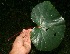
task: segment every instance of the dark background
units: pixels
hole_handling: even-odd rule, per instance
[[[29,0],[31,1],[25,0],[0,0],[0,54],[8,54],[11,49],[12,44],[15,39],[15,37],[13,38],[9,41],[7,40],[16,34],[22,31],[23,28],[32,27],[36,26],[36,24],[32,22],[33,21],[29,18],[31,18],[31,14],[32,8],[41,2],[44,2],[41,0]],[[35,48],[33,44],[32,43],[32,48],[30,54],[70,54],[70,40],[69,42],[70,38],[70,19],[69,21],[70,15],[70,7],[69,9],[70,5],[70,1],[68,0],[48,0],[51,1],[51,2],[55,7],[58,11],[63,17],[65,19],[66,29],[65,36],[63,40],[59,46],[57,46],[59,47],[49,52],[45,51],[46,52],[43,51],[39,51]]]

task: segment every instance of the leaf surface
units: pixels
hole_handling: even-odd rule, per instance
[[[63,17],[62,19],[62,17],[59,13],[55,8],[56,7],[52,7],[54,6],[48,1],[44,1],[44,2],[37,5],[33,8],[31,14],[31,18],[33,21],[34,22],[39,26],[39,28],[35,27],[33,29],[31,33],[31,39],[33,43],[36,47],[38,50],[46,51],[50,51],[56,48],[57,47],[58,47],[62,40],[64,36],[65,25],[64,22],[65,22]]]

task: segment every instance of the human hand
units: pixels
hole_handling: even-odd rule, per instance
[[[8,54],[28,54],[30,52],[31,46],[30,33],[32,30],[33,29],[26,29],[28,30],[23,29],[20,35],[16,37],[15,41],[14,41],[11,52]]]

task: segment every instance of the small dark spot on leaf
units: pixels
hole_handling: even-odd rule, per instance
[[[54,33],[54,36],[56,36],[56,33]]]
[[[47,31],[49,28],[46,29],[46,30]]]

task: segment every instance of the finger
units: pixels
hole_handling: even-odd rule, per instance
[[[29,42],[30,43],[31,42],[30,37],[26,36],[23,38],[23,42]]]
[[[25,36],[26,36],[30,37],[30,33],[32,30],[33,29],[30,29],[26,30]]]
[[[25,42],[23,46],[24,46],[27,51],[29,52],[31,48],[31,42],[29,43],[30,42]]]
[[[29,32],[33,31],[31,30],[33,29],[28,29]]]
[[[27,30],[23,29],[20,35],[18,35],[24,38],[26,31]]]

